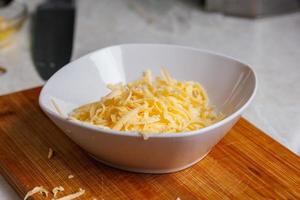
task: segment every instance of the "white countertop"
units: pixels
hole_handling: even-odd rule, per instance
[[[300,47],[300,13],[296,13],[268,18],[254,20],[224,16],[219,14],[206,13],[200,10],[190,1],[175,0],[153,1],[125,0],[104,0],[100,1],[94,0],[78,1],[78,10],[73,57],[75,59],[91,51],[110,45],[122,43],[167,43],[183,45],[207,49],[231,56],[250,64],[257,73],[259,83],[256,98],[243,116],[273,138],[300,156]],[[36,73],[30,56],[29,39],[29,25],[28,20],[17,37],[15,44],[8,48],[0,50],[0,65],[5,66],[8,70],[7,74],[0,76],[0,95],[37,86],[44,83]],[[19,199],[4,180],[0,177],[0,200],[6,200]],[[30,0],[29,5],[31,11],[40,0]]]

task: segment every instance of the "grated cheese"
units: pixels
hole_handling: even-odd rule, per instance
[[[60,192],[64,191],[64,188],[62,186],[58,186],[58,187],[53,188],[52,193],[53,193],[53,197],[56,198],[57,194]]]
[[[141,78],[126,85],[120,84],[109,84],[107,87],[112,91],[99,101],[87,104],[75,109],[69,114],[69,118],[81,121],[85,123],[89,123],[102,128],[108,128],[120,131],[134,131],[142,134],[153,133],[168,133],[192,131],[206,127],[222,119],[222,114],[216,115],[212,107],[208,103],[208,98],[206,92],[199,83],[191,81],[178,81],[171,77],[166,70],[161,70],[161,76],[152,81],[151,70],[146,70]],[[146,134],[144,140],[149,139]]]
[[[37,193],[42,194],[40,195],[45,195],[47,198],[48,194],[48,191],[42,186],[39,186],[35,187],[31,190],[28,192],[27,193],[24,198],[24,200],[25,200]]]
[[[79,187],[79,191],[75,193],[67,195],[63,197],[55,199],[56,200],[72,200],[77,198],[81,196],[85,193],[85,190],[84,190],[80,188]]]

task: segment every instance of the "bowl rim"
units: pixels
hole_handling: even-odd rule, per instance
[[[215,123],[204,128],[186,132],[174,133],[150,133],[144,134],[149,138],[171,138],[184,137],[198,135],[203,134],[214,129],[216,129],[226,124],[237,117],[247,108],[254,98],[257,91],[257,76],[255,72],[251,66],[245,62],[237,59],[233,57],[218,53],[205,49],[179,45],[158,43],[160,44],[152,43],[123,43],[123,44],[108,46],[91,52],[83,56],[76,59],[64,66],[55,73],[50,78],[43,87],[40,93],[39,98],[39,104],[42,109],[45,113],[50,115],[55,118],[62,120],[77,127],[85,128],[93,131],[97,133],[103,133],[111,135],[122,136],[137,137],[141,137],[142,134],[136,131],[127,131],[129,132],[122,131],[118,131],[110,129],[106,129],[87,123],[76,120],[69,120],[65,117],[64,117],[53,111],[44,106],[42,100],[45,95],[45,89],[47,85],[55,75],[55,74],[60,72],[64,67],[70,67],[73,62],[80,60],[85,59],[93,54],[103,51],[107,49],[119,47],[134,46],[155,46],[166,47],[177,48],[195,51],[225,58],[235,61],[243,65],[248,68],[253,75],[254,79],[254,86],[251,95],[245,103],[237,110],[230,115],[219,121]]]

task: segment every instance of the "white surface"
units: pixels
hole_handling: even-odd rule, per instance
[[[184,169],[204,157],[214,145],[218,143],[239,118],[244,109],[248,106],[253,98],[256,88],[256,81],[254,73],[248,66],[230,58],[195,49],[168,45],[161,45],[134,44],[128,45],[115,46],[94,52],[69,64],[54,74],[42,89],[39,100],[40,105],[43,110],[58,127],[62,130],[76,143],[88,152],[104,162],[122,169],[136,172],[153,173],[168,173]],[[127,83],[139,78],[145,70],[150,69],[156,77],[160,70],[161,66],[165,66],[166,70],[170,72],[172,77],[179,80],[191,80],[196,81],[204,85],[212,104],[224,114],[226,118],[208,127],[202,129],[184,133],[152,134],[147,134],[149,140],[145,141],[138,132],[122,132],[108,129],[104,129],[80,122],[67,119],[68,114],[74,109],[84,104],[97,101],[109,92],[105,85],[113,83]],[[52,104],[54,99],[64,116],[60,115]]]
[[[272,137],[296,153],[300,154],[300,108],[299,104],[300,94],[300,33],[300,13],[296,13],[268,18],[252,20],[230,17],[202,12],[191,1],[175,0],[154,1],[126,0],[79,0],[78,5],[78,14],[73,58],[77,58],[91,51],[113,44],[136,42],[172,43],[207,49],[235,57],[252,65],[258,76],[259,85],[257,94],[255,99],[244,115],[249,120]],[[7,74],[0,77],[0,93],[3,94],[32,87],[42,84],[35,71],[30,58],[29,47],[28,22],[27,22],[14,46],[8,49],[0,50],[0,64],[5,66],[8,70]],[[3,194],[0,199],[15,199],[10,192],[6,192],[4,183],[1,190]],[[41,0],[29,0],[30,10]]]

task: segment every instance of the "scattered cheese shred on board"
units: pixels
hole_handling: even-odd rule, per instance
[[[70,179],[74,178],[74,175],[70,174],[68,177],[68,179]]]
[[[213,108],[208,103],[208,97],[205,90],[199,83],[191,81],[179,81],[172,78],[166,70],[161,70],[161,77],[157,77],[153,81],[150,69],[146,70],[141,78],[126,85],[120,84],[109,84],[107,87],[112,91],[99,101],[87,104],[73,110],[68,116],[72,119],[77,120],[103,128],[108,128],[120,131],[135,131],[143,134],[152,133],[170,133],[191,131],[203,128],[217,122],[223,118],[222,114],[215,114]]]
[[[56,198],[58,193],[64,191],[64,188],[61,186],[57,186],[59,187],[54,187],[52,191],[54,199],[55,198]]]
[[[71,200],[75,199],[79,197],[85,193],[85,190],[84,190],[80,188],[79,187],[79,191],[75,193],[67,195],[63,197],[55,199],[56,200]]]
[[[34,187],[32,190],[28,191],[24,198],[24,200],[25,200],[37,193],[44,195],[47,197],[48,195],[48,191],[42,186],[36,186],[38,187]]]
[[[49,148],[48,153],[48,159],[51,159],[54,153],[53,149],[51,148]]]

